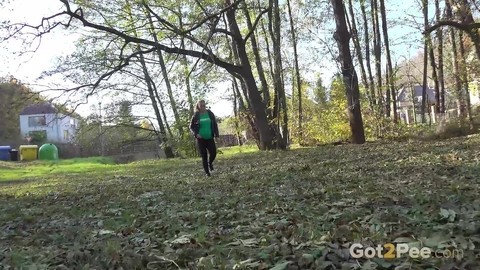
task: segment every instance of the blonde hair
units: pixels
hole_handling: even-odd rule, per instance
[[[199,108],[201,102],[205,103],[205,100],[201,99],[202,100],[198,100],[196,104],[195,109],[196,112],[200,112],[200,106]]]

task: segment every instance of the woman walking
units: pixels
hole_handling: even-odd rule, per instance
[[[196,105],[195,112],[191,120],[190,125],[190,129],[196,139],[196,143],[200,154],[202,158],[203,167],[206,174],[206,176],[210,176],[210,172],[213,171],[213,166],[212,164],[215,159],[217,152],[216,146],[214,138],[218,138],[219,136],[218,127],[215,116],[209,109],[206,109],[206,105],[204,100],[199,100]],[[207,158],[207,150],[209,155]]]

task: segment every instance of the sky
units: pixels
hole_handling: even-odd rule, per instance
[[[12,75],[24,83],[31,84],[34,90],[41,88],[45,81],[34,81],[40,76],[43,71],[49,67],[55,57],[66,55],[74,51],[75,37],[65,36],[65,31],[56,31],[45,36],[42,40],[40,46],[34,54],[25,55],[21,56],[15,52],[22,48],[21,43],[17,40],[10,40],[6,42],[0,43],[0,76],[5,76]],[[414,8],[418,0],[388,0],[387,6],[389,19],[394,19],[403,22],[389,29],[390,40],[392,44],[391,48],[394,53],[392,57],[394,62],[398,62],[414,56],[419,48],[409,45],[412,39],[421,37],[417,30],[410,27],[406,22],[411,19],[413,14],[419,14],[419,8]],[[9,8],[0,9],[0,20],[10,19],[13,21],[27,21],[33,24],[38,24],[43,16],[53,14],[59,10],[62,5],[58,0],[15,0],[10,3]],[[226,116],[232,114],[232,106],[231,102],[225,99],[225,86],[220,85],[209,97],[211,109],[219,116]],[[330,63],[318,71],[322,74],[323,80],[328,82],[336,70],[334,63]],[[78,108],[78,112],[82,115],[87,116],[91,111],[92,104],[87,104]],[[405,6],[411,6],[411,8],[405,11]],[[330,37],[332,33],[327,33]]]

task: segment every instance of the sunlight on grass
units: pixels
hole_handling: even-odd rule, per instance
[[[6,181],[15,180],[23,178],[27,178],[38,177],[50,174],[61,173],[78,173],[96,170],[102,171],[111,169],[115,164],[113,159],[105,157],[95,157],[91,158],[79,158],[62,160],[52,161],[44,161],[38,160],[27,162],[0,162],[0,181]]]
[[[245,145],[241,146],[225,147],[219,148],[219,154],[220,154],[225,157],[228,157],[233,156],[239,154],[250,153],[257,152],[259,151],[257,146],[254,144],[252,145]]]

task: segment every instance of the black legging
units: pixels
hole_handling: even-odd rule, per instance
[[[211,164],[215,159],[217,153],[216,146],[214,139],[210,139],[206,140],[207,139],[201,139],[197,138],[197,146],[200,154],[202,158],[203,167],[205,171],[206,174],[209,174],[209,164]],[[209,154],[209,155],[208,159],[207,157],[207,150]]]

